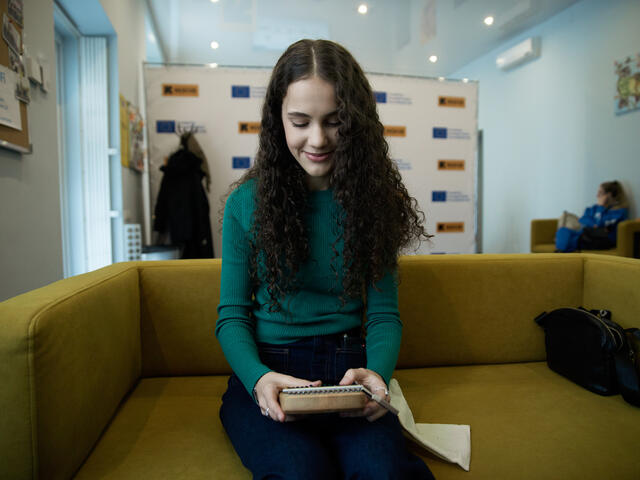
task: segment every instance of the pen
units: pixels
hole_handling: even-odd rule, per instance
[[[383,398],[376,394],[372,394],[371,397],[372,399],[385,408],[390,412],[398,417],[399,411]]]
[[[385,408],[394,415],[398,416],[399,411],[383,398],[376,394],[374,394],[365,387],[361,385],[363,392],[380,405]]]

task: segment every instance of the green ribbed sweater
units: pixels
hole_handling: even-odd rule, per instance
[[[337,238],[336,214],[339,207],[333,199],[332,190],[310,192],[306,220],[306,227],[310,245],[310,258],[301,268],[297,277],[300,288],[280,301],[282,311],[268,312],[269,298],[264,281],[253,291],[250,284],[249,271],[250,249],[248,239],[254,208],[255,181],[249,181],[232,192],[226,203],[223,222],[221,287],[216,334],[229,364],[250,394],[261,376],[271,370],[259,360],[256,341],[277,344],[289,343],[305,337],[342,332],[360,325],[365,306],[362,299],[348,299],[343,307],[339,297],[342,292],[342,273],[337,278],[330,265],[334,254],[331,246]],[[393,272],[386,275],[373,287],[367,288],[366,305],[366,331],[367,367],[381,375],[388,384],[396,363],[400,344],[402,327],[398,311],[397,275]],[[334,265],[342,265],[343,241],[336,245],[339,263],[334,259]],[[252,300],[252,294],[256,299],[256,304]]]

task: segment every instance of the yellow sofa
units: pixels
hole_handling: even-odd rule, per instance
[[[617,243],[615,248],[604,250],[586,250],[582,253],[592,253],[613,255],[636,258],[640,257],[640,219],[622,221],[618,226],[617,237]],[[551,253],[556,250],[555,243],[555,235],[557,228],[558,219],[535,219],[531,221],[530,244],[532,253]]]
[[[230,369],[213,334],[219,293],[219,260],[179,260],[175,261],[121,263],[87,274],[70,278],[0,303],[0,479],[250,479],[250,474],[240,463],[219,421],[218,411]],[[600,397],[551,372],[546,365],[543,333],[533,320],[540,312],[567,305],[611,309],[615,320],[626,327],[640,324],[640,260],[585,254],[549,255],[515,255],[403,256],[400,265],[400,311],[405,330],[396,376],[418,422],[470,424],[472,449],[470,473],[420,451],[438,479],[640,479],[640,410],[625,403],[620,396]]]

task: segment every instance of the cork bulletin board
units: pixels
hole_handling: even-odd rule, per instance
[[[22,17],[23,7],[23,0],[0,0],[0,20],[3,30],[0,40],[0,65],[11,69],[11,56],[15,59],[21,57],[23,53],[23,29],[24,21]],[[0,147],[7,148],[28,154],[31,150],[28,127],[27,104],[19,99],[19,107],[21,123],[21,131],[6,125],[0,125]],[[10,53],[9,43],[6,39],[11,32],[19,34],[18,41],[12,43],[19,51],[17,57],[15,50]],[[23,69],[22,64],[19,69]],[[15,35],[10,38],[16,38]],[[20,73],[17,74],[19,79]]]

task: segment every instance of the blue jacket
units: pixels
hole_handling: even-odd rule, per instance
[[[603,228],[607,228],[609,238],[614,245],[617,243],[617,225],[628,218],[628,209],[624,208],[614,209],[607,208],[596,204],[586,209],[579,221],[582,226],[581,230],[574,230],[564,227],[557,230],[555,242],[557,251],[566,252],[575,251],[578,247],[578,242],[584,228],[588,227]]]
[[[578,221],[585,227],[605,227],[609,232],[609,237],[615,244],[617,236],[617,225],[628,218],[629,213],[627,208],[612,209],[595,204],[596,205],[586,208],[584,214]]]

